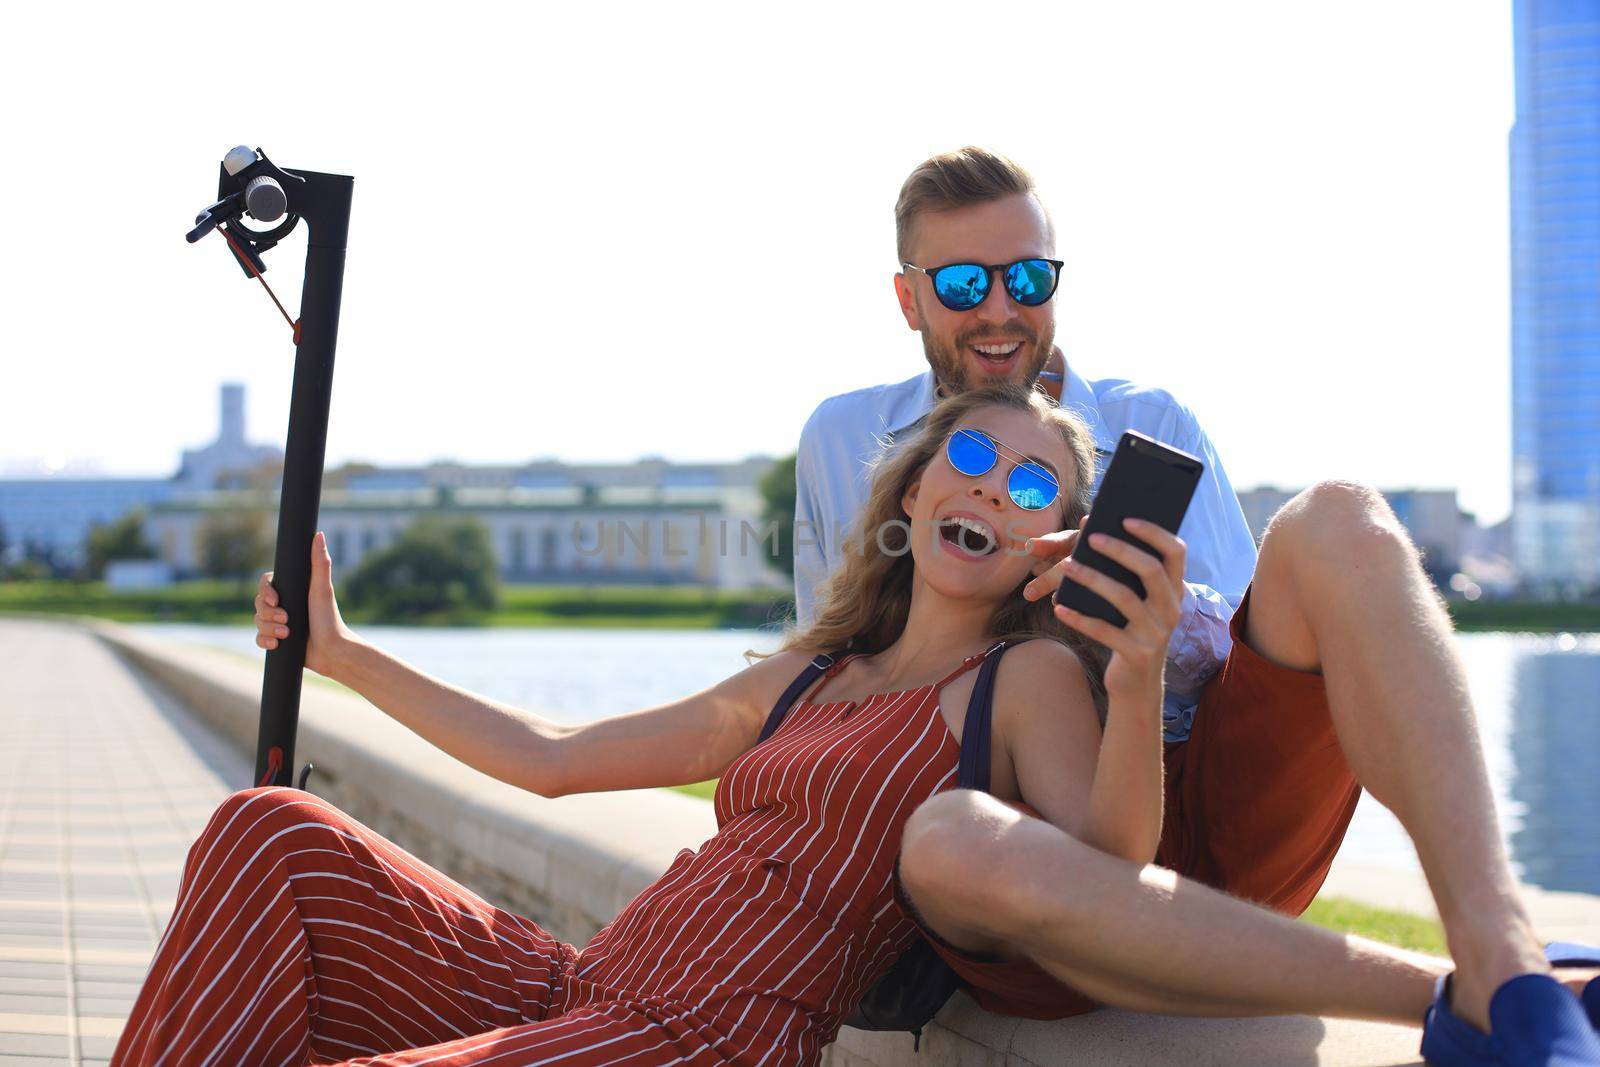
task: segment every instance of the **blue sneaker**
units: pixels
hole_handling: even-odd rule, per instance
[[[1493,1032],[1488,1035],[1455,1015],[1450,1008],[1450,974],[1438,978],[1435,999],[1426,1013],[1420,1050],[1427,1063],[1440,1067],[1600,1067],[1600,1039],[1590,1025],[1579,1002],[1565,986],[1549,975],[1525,974],[1506,981],[1494,992],[1488,1008]]]
[[[1571,942],[1555,942],[1545,945],[1545,955],[1553,966],[1565,965],[1569,966],[1600,967],[1600,947]],[[1600,976],[1587,983],[1582,992],[1581,999],[1592,1026],[1600,1032]]]

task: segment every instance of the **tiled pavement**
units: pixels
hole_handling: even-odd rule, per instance
[[[186,851],[221,798],[250,782],[249,762],[129,668],[91,634],[77,627],[0,618],[0,1066],[106,1064],[170,913]]]

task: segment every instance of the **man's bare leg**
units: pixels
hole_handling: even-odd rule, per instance
[[[1487,1000],[1500,983],[1518,974],[1551,972],[1522,904],[1498,832],[1476,725],[1447,615],[1421,570],[1415,549],[1379,493],[1353,484],[1323,483],[1297,496],[1276,515],[1262,546],[1252,592],[1245,639],[1259,655],[1293,669],[1323,671],[1336,733],[1357,780],[1396,813],[1412,837],[1441,912],[1454,961],[1453,1006],[1460,1016],[1487,1031]],[[958,869],[986,871],[980,882],[954,880],[908,843],[936,840],[970,852],[992,842],[993,826],[964,823],[948,804],[913,814],[901,870],[914,901],[939,933],[965,948],[1009,956],[1052,956],[1054,974],[1085,964],[1065,942],[1042,933],[1062,916],[1061,893],[1028,879],[1030,858],[996,850],[983,863],[965,862]],[[1120,940],[1111,978],[1156,989],[1174,959],[1166,945]],[[1208,984],[1162,991],[1200,998],[1223,987],[1253,989],[1252,977],[1224,966],[1207,970]],[[1323,941],[1317,982],[1338,1003],[1349,1003],[1353,971],[1328,965],[1329,942]],[[1243,962],[1272,990],[1291,975],[1257,958],[1254,947],[1207,942],[1207,954],[1244,948]],[[1576,992],[1597,971],[1565,968],[1556,974]],[[974,884],[985,902],[1006,901],[1007,908],[984,907],[977,898],[961,903],[964,886]],[[1370,952],[1393,955],[1354,938],[1358,966]],[[1177,906],[1159,894],[1141,896],[1150,907]],[[1252,914],[1253,932],[1229,937],[1271,937]],[[937,815],[938,835],[912,835]],[[1312,950],[1296,941],[1289,963]],[[1113,920],[1103,916],[1090,921],[1103,928]],[[1330,1001],[1310,1010],[1333,1011]]]
[[[1239,1016],[1299,1013],[1370,1019],[1420,1026],[1437,977],[1451,969],[1450,961],[1323,929],[1220,892],[1154,864],[1141,866],[1090,847],[1045,821],[1028,817],[985,793],[953,789],[930,798],[911,815],[902,843],[900,878],[923,919],[939,933],[967,951],[1009,958],[1028,957],[1065,983],[1099,1001],[1127,1009],[1180,1015]]]
[[[1551,972],[1513,879],[1500,836],[1476,721],[1448,614],[1423,572],[1413,545],[1381,494],[1367,487],[1334,482],[1316,486],[1291,500],[1273,519],[1261,549],[1245,630],[1248,645],[1265,658],[1293,668],[1323,672],[1336,735],[1357,781],[1396,815],[1410,836],[1438,906],[1457,973],[1452,981],[1454,1008],[1460,1016],[1487,1031],[1489,998],[1501,983],[1519,974]]]

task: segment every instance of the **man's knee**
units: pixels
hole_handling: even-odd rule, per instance
[[[962,851],[969,837],[975,837],[976,827],[971,818],[971,799],[962,795],[969,790],[950,790],[934,795],[915,809],[906,822],[900,846],[899,873],[903,889],[922,907],[924,903],[941,911],[960,907],[959,899],[967,888],[956,875],[961,868]]]
[[[1319,613],[1367,605],[1372,581],[1387,589],[1401,588],[1408,577],[1425,584],[1417,551],[1405,529],[1381,493],[1363,484],[1335,480],[1321,482],[1296,495],[1273,516],[1262,542],[1253,579],[1245,634],[1251,649],[1271,661],[1300,671],[1321,670],[1321,653],[1316,636]]]
[[[1299,670],[1316,670],[1320,665],[1310,611],[1327,600],[1330,583],[1349,583],[1362,565],[1371,566],[1374,560],[1399,561],[1411,551],[1408,538],[1382,494],[1364,484],[1331,479],[1317,483],[1293,497],[1273,516],[1263,537],[1252,586],[1247,638],[1252,648],[1274,662]]]
[[[927,923],[962,947],[997,954],[1007,932],[1026,925],[1033,894],[1033,879],[1024,856],[1005,842],[1003,832],[1007,826],[1028,817],[988,794],[965,788],[938,793],[918,807],[907,821],[900,849],[900,883]]]
[[[1348,481],[1331,480],[1315,484],[1292,498],[1273,516],[1263,540],[1258,568],[1292,568],[1299,572],[1340,571],[1367,566],[1415,562],[1416,551],[1406,531],[1381,493],[1372,487]]]

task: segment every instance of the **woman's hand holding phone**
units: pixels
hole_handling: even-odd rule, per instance
[[[1105,598],[1129,620],[1123,628],[1056,603],[1054,608],[1057,619],[1110,649],[1113,654],[1104,678],[1109,699],[1145,699],[1153,692],[1159,705],[1168,645],[1181,616],[1187,548],[1180,538],[1152,522],[1131,518],[1124,520],[1125,529],[1161,554],[1154,556],[1121,539],[1101,534],[1093,535],[1090,546],[1136,574],[1146,588],[1142,598],[1130,587],[1069,557],[1080,531],[1067,531],[1029,540],[1029,551],[1041,556],[1048,565],[1024,588],[1024,596],[1032,601],[1052,594],[1063,579],[1067,577]],[[1046,562],[1064,555],[1057,563]]]
[[[1122,627],[1053,600],[1054,615],[1063,623],[1110,649],[1111,657],[1103,675],[1107,702],[1102,737],[1089,798],[1089,818],[1094,846],[1141,864],[1151,862],[1158,853],[1164,818],[1163,682],[1169,641],[1181,615],[1185,550],[1182,540],[1165,528],[1145,520],[1125,518],[1121,527],[1153,551],[1146,550],[1105,532],[1084,532],[1084,548],[1094,550],[1127,578],[1116,578],[1070,558],[1060,565],[1066,577],[1124,620]],[[1143,597],[1127,582],[1143,584]]]

